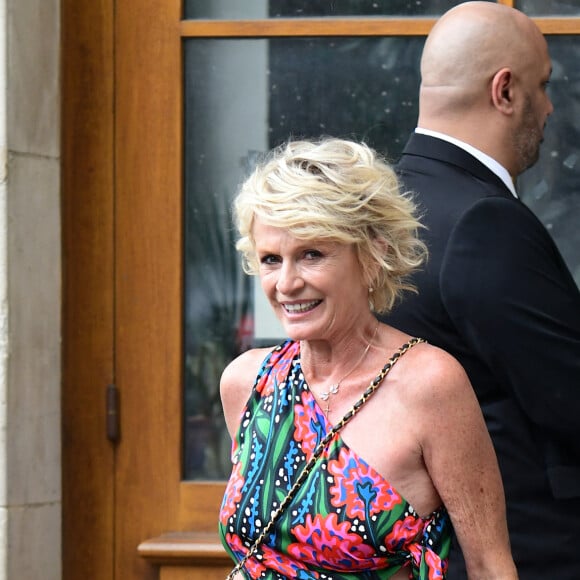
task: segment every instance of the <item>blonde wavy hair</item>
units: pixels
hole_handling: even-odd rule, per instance
[[[325,138],[317,141],[303,140],[290,141],[273,150],[242,185],[234,202],[234,218],[240,237],[235,247],[241,252],[244,272],[257,275],[259,266],[252,235],[253,220],[257,217],[268,225],[283,228],[299,239],[332,241],[354,245],[360,262],[365,284],[369,287],[369,303],[372,310],[378,313],[388,312],[404,290],[416,290],[407,277],[426,260],[427,249],[417,236],[421,224],[416,216],[416,207],[410,194],[401,192],[396,174],[385,159],[365,144],[341,139]]]

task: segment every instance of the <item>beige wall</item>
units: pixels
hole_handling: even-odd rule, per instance
[[[0,56],[0,213],[0,434],[0,572],[0,579],[19,580],[56,580],[61,578],[60,389],[60,299],[61,293],[60,250],[59,5],[58,0],[0,0],[0,50],[8,53]]]

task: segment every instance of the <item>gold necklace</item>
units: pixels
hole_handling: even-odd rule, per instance
[[[336,395],[339,391],[341,383],[356,370],[363,361],[367,354],[376,336],[380,324],[378,322],[371,339],[364,350],[361,356],[353,367],[342,377],[335,383],[331,384],[328,391],[323,391],[320,393],[320,397],[326,404],[326,408],[323,410],[327,419],[330,411],[330,399],[331,395]]]

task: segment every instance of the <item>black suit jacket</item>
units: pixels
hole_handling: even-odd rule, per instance
[[[420,293],[406,296],[384,320],[413,335],[421,336],[454,355],[466,369],[477,395],[496,450],[505,487],[511,543],[521,580],[555,578],[566,580],[580,579],[580,293],[550,234],[532,212],[508,190],[504,183],[475,157],[444,140],[413,133],[396,168],[405,189],[415,192],[426,228],[423,236],[430,250],[428,265],[413,278]],[[465,578],[457,554],[451,553],[449,578]]]

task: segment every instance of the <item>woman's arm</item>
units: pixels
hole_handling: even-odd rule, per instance
[[[512,580],[518,577],[511,554],[506,519],[504,491],[495,452],[483,418],[479,404],[465,372],[453,357],[435,348],[430,355],[434,359],[427,365],[422,365],[423,375],[421,382],[426,386],[417,406],[417,418],[422,426],[421,443],[424,460],[431,479],[450,515],[458,540],[463,552],[469,580]]]

